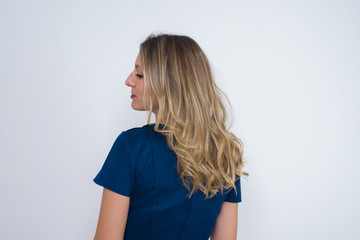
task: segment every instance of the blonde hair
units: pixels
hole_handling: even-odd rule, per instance
[[[177,171],[184,185],[189,191],[189,197],[198,190],[202,191],[208,199],[225,189],[235,188],[235,181],[242,175],[249,175],[242,171],[243,163],[243,144],[227,127],[227,112],[222,100],[223,93],[215,84],[207,57],[196,42],[189,37],[185,36],[163,34],[155,36],[151,35],[140,45],[140,56],[145,84],[144,100],[149,110],[149,123],[154,104],[150,95],[154,93],[157,99],[158,109],[157,117],[154,129],[166,136],[169,148],[173,150],[177,157]]]

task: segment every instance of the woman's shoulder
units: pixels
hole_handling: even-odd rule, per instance
[[[137,127],[131,128],[127,130],[123,131],[126,132],[131,133],[135,134],[133,133],[143,132],[147,130],[148,129],[154,129],[155,124],[147,124],[145,125],[141,126],[143,127]]]
[[[149,140],[151,137],[151,135],[150,134],[155,132],[154,129],[154,124],[147,124],[141,127],[136,127],[126,130],[123,131],[119,134],[118,139],[122,141],[127,141],[135,144],[136,143],[137,143]]]
[[[149,132],[153,132],[154,130],[154,124],[147,124],[141,127],[137,127],[131,128],[122,132],[121,134],[125,135],[129,137],[136,137],[140,135],[145,135]]]

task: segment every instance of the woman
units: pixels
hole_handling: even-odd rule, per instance
[[[221,99],[221,92],[214,82],[209,63],[204,53],[194,40],[186,36],[170,35],[151,35],[141,44],[134,68],[125,82],[131,88],[132,108],[136,110],[149,110],[148,123],[153,112],[156,118],[156,124],[148,124],[140,128],[133,128],[120,134],[111,149],[101,170],[93,181],[104,187],[99,219],[95,239],[132,239],[136,240],[149,239],[174,239],[199,240],[211,238],[224,240],[236,239],[237,219],[237,204],[241,201],[240,176],[248,174],[242,171],[243,164],[242,157],[243,149],[241,141],[229,131],[226,125],[227,117],[226,110]]]

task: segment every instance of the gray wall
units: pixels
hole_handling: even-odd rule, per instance
[[[360,220],[359,197],[360,145],[360,2],[348,0],[340,1],[280,1],[251,0],[243,1],[131,1],[39,1],[1,0],[0,5],[0,158],[0,239],[91,239],[95,233],[102,188],[92,183],[117,135],[123,130],[146,124],[146,112],[134,112],[130,107],[130,89],[123,84],[133,66],[140,42],[153,31],[191,35],[201,45],[213,65],[217,81],[232,102],[234,119],[233,130],[243,141],[245,146],[246,169],[251,176],[243,182],[243,201],[239,206],[238,239],[274,239],[278,240],[315,239],[360,239],[358,224]]]

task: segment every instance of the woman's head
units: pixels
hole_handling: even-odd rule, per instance
[[[152,94],[155,94],[159,108],[158,116],[159,120],[163,122],[167,120],[169,114],[179,117],[181,121],[186,116],[190,117],[194,113],[200,114],[205,109],[210,110],[215,91],[215,87],[209,63],[204,53],[199,46],[194,40],[187,36],[171,35],[151,35],[140,45],[140,59],[145,79],[145,90],[144,95],[145,103],[151,112],[155,104],[153,100]]]

